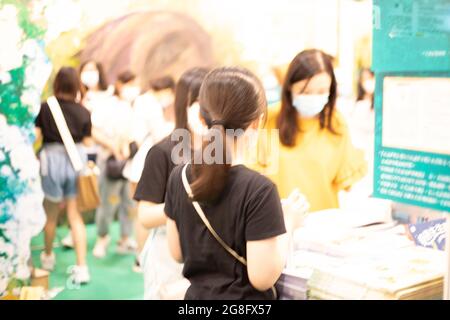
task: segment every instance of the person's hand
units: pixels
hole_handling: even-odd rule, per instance
[[[123,159],[128,159],[130,156],[130,149],[129,144],[124,144],[121,149],[121,151],[120,149]]]
[[[288,197],[288,198],[281,200],[284,216],[287,231],[292,231],[301,226],[303,220],[310,207],[310,205],[306,198],[298,189],[294,189]]]
[[[120,148],[115,147],[117,148],[113,148],[112,153],[116,160],[120,161],[125,160],[125,158],[122,153],[120,149]]]

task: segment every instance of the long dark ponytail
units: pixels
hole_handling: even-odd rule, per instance
[[[206,77],[201,87],[199,99],[201,108],[206,110],[211,119],[211,125],[209,136],[202,149],[204,151],[212,137],[219,138],[222,147],[220,159],[213,154],[214,159],[220,161],[211,163],[203,158],[204,154],[201,150],[202,164],[193,164],[193,174],[194,180],[191,186],[193,193],[193,200],[209,203],[215,202],[224,188],[226,183],[229,169],[231,167],[229,151],[226,144],[226,136],[229,130],[246,130],[260,115],[266,111],[267,105],[262,85],[256,76],[246,69],[235,67],[226,67],[213,70]]]

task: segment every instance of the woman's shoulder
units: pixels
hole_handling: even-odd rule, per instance
[[[186,165],[187,164],[177,164],[172,170],[170,175],[174,177],[179,177],[180,182],[181,181],[181,177],[182,173],[183,170]],[[187,174],[189,173],[187,169]]]
[[[250,186],[256,189],[263,188],[271,188],[276,186],[270,179],[256,171],[249,168],[244,165],[237,165],[231,167],[228,176],[228,183],[239,185],[239,189],[245,189],[245,186]],[[185,166],[188,180],[192,180],[192,164],[180,164],[175,166],[171,173],[171,176],[176,177],[181,181],[182,172]]]
[[[173,143],[171,139],[171,135],[169,135],[164,138],[155,144],[149,149],[148,154],[155,156],[165,157],[168,156],[170,160],[170,157],[173,147]]]
[[[76,106],[81,108],[81,113],[82,111],[83,115],[91,117],[90,116],[91,112],[86,108],[84,104],[76,102],[75,104]]]
[[[81,103],[77,102],[64,102],[60,105],[68,107],[69,109],[71,114],[75,114],[80,119],[84,121],[91,121],[91,114],[89,110]]]
[[[72,100],[67,100],[58,98],[58,101],[61,107],[66,108],[72,109],[84,113],[85,111],[89,112],[84,106],[81,102],[76,101]]]
[[[179,142],[177,141],[172,140],[172,134],[169,134],[156,143],[152,148],[154,148],[158,149],[158,151],[164,152],[168,154],[171,154],[173,147]]]
[[[269,178],[256,171],[255,171],[242,165],[233,168],[237,174],[231,174],[231,182],[232,184],[230,190],[234,190],[234,195],[242,199],[248,203],[264,203],[278,199],[279,202],[279,195],[277,187]]]
[[[333,113],[331,120],[331,122],[332,128],[340,134],[342,135],[348,133],[348,127],[347,122],[344,116],[340,111],[336,110],[334,110]]]
[[[40,112],[42,112],[44,110],[50,109],[49,108],[47,101],[42,101],[40,107]]]
[[[235,173],[236,178],[236,182],[241,185],[245,184],[250,185],[257,188],[257,189],[262,188],[271,188],[275,186],[273,182],[269,178],[258,172],[243,165],[239,165],[231,168],[232,173]]]
[[[180,164],[178,165],[177,165],[172,169],[168,178],[168,195],[170,192],[174,192],[178,190],[184,189],[182,179],[182,174],[183,170],[186,165],[184,164]],[[186,174],[188,179],[192,184],[191,170],[191,166],[190,166],[186,168]]]

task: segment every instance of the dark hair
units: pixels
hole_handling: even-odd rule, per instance
[[[175,128],[178,129],[185,128],[183,129],[188,129],[188,123],[187,108],[193,104],[198,98],[201,85],[208,72],[208,69],[202,68],[193,68],[183,73],[178,82],[176,88],[174,105],[175,113]]]
[[[115,88],[114,93],[116,95],[120,94],[119,93],[117,83],[125,84],[132,81],[136,78],[136,75],[130,71],[124,71],[118,75],[114,88]]]
[[[332,57],[321,51],[316,49],[310,49],[301,52],[296,56],[290,64],[286,75],[282,90],[281,109],[277,119],[277,126],[280,132],[280,140],[283,145],[290,146],[294,146],[296,135],[301,131],[298,122],[299,113],[295,109],[292,104],[292,95],[291,88],[294,83],[304,80],[308,80],[322,72],[326,72],[331,78],[331,82],[329,98],[326,105],[319,115],[320,128],[326,128],[331,132],[337,134],[332,125],[332,120],[337,94],[337,84],[333,69],[332,61]]]
[[[176,85],[174,80],[172,77],[168,76],[164,76],[159,78],[151,80],[149,84],[151,89],[155,91],[161,91],[159,90],[169,89],[174,90]]]
[[[54,80],[53,86],[53,90],[55,97],[68,100],[75,101],[79,92],[82,90],[78,74],[76,70],[72,67],[61,67],[56,76]]]
[[[98,88],[103,91],[107,90],[108,89],[108,85],[104,71],[103,65],[99,62],[98,62],[91,60],[87,60],[81,64],[79,70],[80,76],[85,66],[90,63],[94,63],[99,74],[99,79]],[[83,87],[86,92],[89,89],[83,84],[81,84]]]
[[[215,130],[219,130],[222,146],[223,144],[223,158],[221,163],[206,164],[202,157],[202,164],[193,164],[193,174],[194,180],[191,185],[193,193],[193,200],[209,203],[215,202],[225,186],[227,179],[229,169],[231,165],[227,160],[226,133],[225,129],[243,130],[247,129],[252,122],[258,119],[260,115],[265,113],[267,108],[267,103],[265,97],[264,90],[258,78],[249,71],[245,69],[236,67],[226,67],[213,70],[206,77],[200,89],[200,107],[205,109],[211,117],[212,123],[210,134]]]
[[[373,77],[374,73],[368,68],[362,68],[359,73],[358,77],[357,90],[357,97],[356,101],[359,101],[364,100],[365,97],[367,92],[365,90],[363,86],[363,76],[365,72],[370,73]],[[371,108],[373,109],[374,107],[374,98],[372,94]]]

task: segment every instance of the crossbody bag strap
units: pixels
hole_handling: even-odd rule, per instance
[[[74,169],[77,173],[83,169],[83,163],[79,154],[75,143],[68,127],[67,123],[65,119],[59,103],[55,97],[53,95],[47,99],[47,103],[54,119],[58,130],[61,137],[67,153]]]
[[[248,265],[246,259],[241,256],[234,250],[226,244],[223,240],[216,232],[205,215],[201,207],[197,201],[191,201],[196,211],[205,225],[214,237],[222,246],[226,251],[234,257],[240,262],[244,265]],[[182,181],[185,189],[189,197],[192,198],[193,194],[192,195],[192,190],[189,183],[187,179],[186,170],[188,163],[182,168]]]
[[[226,244],[223,240],[216,232],[205,215],[200,205],[197,201],[191,201],[196,211],[207,228],[214,237],[222,246],[227,252],[244,265],[247,266],[247,262],[245,258],[241,256],[234,250]],[[186,171],[188,164],[185,164],[182,170],[182,182],[185,189],[189,197],[189,198],[193,199],[193,195],[192,190],[189,183],[187,179]],[[272,287],[271,290],[276,300],[277,294],[275,287]]]

